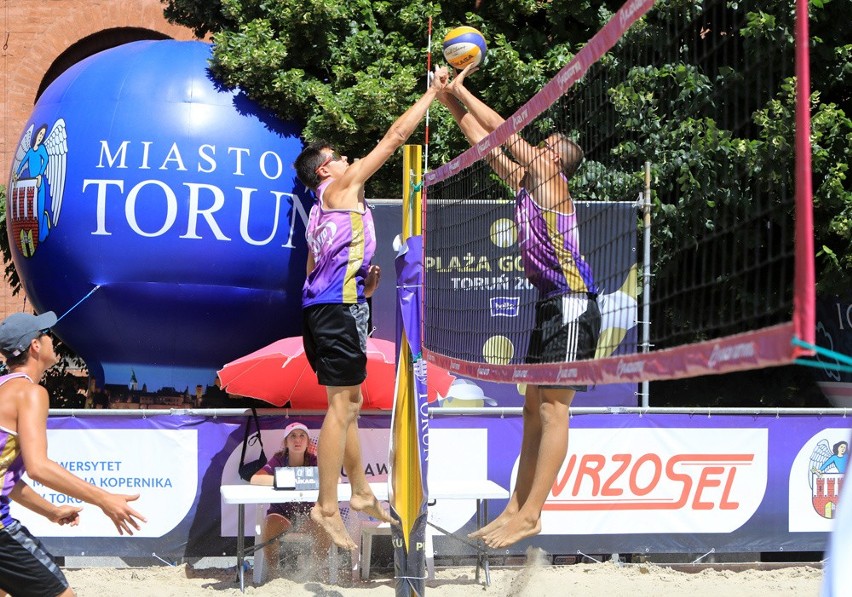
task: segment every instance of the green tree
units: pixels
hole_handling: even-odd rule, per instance
[[[607,21],[623,2],[562,2],[540,1],[437,2],[346,0],[164,0],[166,18],[194,29],[200,35],[211,33],[214,41],[213,71],[228,87],[237,87],[282,118],[302,122],[306,139],[324,138],[354,157],[368,153],[390,124],[424,90],[428,17],[433,18],[432,60],[440,61],[442,36],[450,28],[463,23],[481,29],[489,44],[487,66],[470,78],[470,86],[501,114],[511,114],[533,96]],[[618,148],[622,157],[652,150],[658,177],[678,191],[679,201],[656,200],[665,222],[660,237],[682,241],[676,220],[691,193],[698,193],[712,175],[723,179],[728,173],[718,170],[787,164],[794,145],[773,146],[778,139],[792,140],[794,131],[793,80],[787,82],[785,93],[761,105],[747,106],[748,97],[732,94],[725,101],[756,112],[755,121],[762,133],[747,139],[718,129],[711,119],[680,118],[676,104],[665,114],[653,111],[650,124],[644,95],[634,91],[650,84],[666,91],[676,85],[697,97],[719,81],[702,80],[701,75],[679,64],[655,64],[632,72],[608,93],[618,116],[616,127],[642,126],[646,146]],[[848,113],[852,55],[846,26],[850,0],[812,0],[810,8],[814,202],[819,291],[844,294],[852,277],[852,196],[848,174],[852,136]],[[787,0],[764,0],[760,3],[726,2],[707,5],[691,0],[661,0],[629,35],[650,45],[667,32],[657,26],[667,10],[705,10],[749,11],[743,40],[747,50],[793,54],[793,5]],[[443,163],[467,147],[445,110],[432,110],[430,156],[432,165]],[[400,197],[399,158],[390,161],[373,180],[369,195]],[[595,175],[626,179],[640,175],[606,171]],[[716,145],[695,146],[700,137],[720,142]],[[788,185],[793,172],[776,172]],[[618,68],[616,61],[604,62],[607,68]],[[745,76],[731,69],[729,78]],[[662,276],[667,263],[657,263]],[[674,100],[687,101],[683,95],[673,95]]]
[[[354,158],[369,152],[391,124],[426,88],[426,74],[428,18],[433,17],[432,60],[441,61],[442,36],[452,27],[465,24],[481,29],[489,43],[488,66],[476,78],[488,100],[502,113],[511,113],[530,97],[563,66],[577,45],[584,42],[599,29],[607,12],[597,6],[617,7],[618,2],[593,2],[559,3],[531,0],[425,4],[408,0],[281,0],[274,2],[231,0],[166,0],[165,16],[171,20],[194,29],[197,34],[213,33],[214,51],[212,70],[226,86],[239,89],[281,117],[302,123],[307,139],[326,139]],[[440,164],[467,146],[445,113],[433,109],[435,127],[430,130],[433,164]],[[399,155],[374,178],[368,191],[372,197],[401,196]],[[412,142],[422,142],[423,136],[412,138]]]
[[[592,71],[605,73],[607,99],[591,114],[592,128],[608,139],[613,147],[582,169],[577,190],[592,198],[633,197],[640,182],[637,165],[646,159],[652,160],[655,209],[653,259],[657,298],[669,293],[677,298],[658,302],[653,317],[658,335],[655,345],[659,348],[705,339],[707,329],[721,335],[739,332],[738,321],[749,321],[759,328],[786,320],[793,275],[791,213],[782,208],[795,194],[796,80],[788,66],[794,54],[793,15],[787,2],[731,3],[700,3],[674,1],[658,3]],[[847,61],[845,69],[819,59],[823,54],[836,58],[849,54],[843,45],[824,53],[825,38],[814,33],[812,57],[814,75],[811,95],[814,199],[819,291],[825,294],[847,294],[851,271],[849,217],[852,200],[846,173],[852,149],[852,125],[843,110],[825,97],[848,103],[848,88],[835,84],[852,65]],[[818,32],[834,20],[825,5],[813,8],[813,29]],[[584,89],[599,82],[592,74],[577,84],[577,101],[584,100]],[[761,273],[763,285],[755,284],[750,265],[772,261]],[[725,29],[725,24],[739,21],[741,27]],[[677,34],[683,45],[668,43]],[[645,63],[635,55],[656,57]],[[776,294],[766,293],[774,279]],[[670,53],[672,47],[684,57]]]

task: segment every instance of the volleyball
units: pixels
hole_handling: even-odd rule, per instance
[[[443,43],[443,54],[448,63],[453,67],[460,70],[472,63],[475,67],[480,65],[485,57],[487,49],[484,36],[476,29],[468,26],[461,26],[451,29],[445,36]]]

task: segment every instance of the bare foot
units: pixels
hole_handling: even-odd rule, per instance
[[[541,530],[541,523],[539,518],[534,521],[518,516],[514,516],[502,526],[483,537],[485,544],[492,549],[497,549],[506,547],[526,538],[539,534]]]
[[[517,514],[517,510],[511,510],[507,507],[499,516],[482,528],[468,534],[468,538],[475,539],[480,539],[502,527]]]
[[[328,515],[324,514],[317,503],[311,510],[310,517],[312,521],[325,531],[335,545],[350,550],[357,550],[357,546],[348,534],[338,509],[334,509],[333,513]]]
[[[366,494],[353,494],[350,499],[350,506],[353,510],[364,513],[378,520],[389,523],[394,524],[394,521],[389,514],[381,505],[377,498],[371,493]]]

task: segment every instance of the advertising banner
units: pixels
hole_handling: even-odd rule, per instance
[[[575,414],[572,418],[568,453],[544,507],[541,534],[509,548],[507,554],[523,554],[527,546],[535,545],[553,554],[668,553],[823,551],[836,517],[848,459],[849,421],[841,411],[809,415],[724,415],[708,412],[688,414]],[[73,473],[107,490],[140,496],[133,506],[149,520],[137,535],[121,537],[98,508],[85,504],[79,527],[57,526],[13,503],[11,512],[58,556],[89,556],[160,557],[174,561],[181,557],[218,556],[236,554],[236,507],[222,504],[220,485],[243,483],[237,473],[246,418],[191,415],[135,416],[51,416],[48,422],[49,456]],[[521,417],[433,416],[424,442],[429,446],[428,483],[488,479],[511,491],[516,478],[522,427]],[[370,481],[387,481],[390,417],[367,415],[359,419],[365,469]],[[427,520],[463,537],[475,527],[476,499],[430,501]],[[267,458],[281,447],[284,427],[295,419],[284,414],[260,417]],[[431,527],[435,557],[473,554],[473,548],[451,536],[444,536]],[[52,503],[78,503],[39,484],[34,488]],[[350,533],[376,521],[360,520],[341,503]],[[309,428],[311,439],[318,439],[321,416],[299,417]],[[506,505],[501,499],[487,504],[491,519]],[[254,536],[254,516],[247,515],[245,534],[249,543]],[[255,459],[260,447],[254,444],[245,458]]]
[[[389,451],[391,462],[389,492],[391,517],[398,523],[391,527],[394,555],[396,594],[403,597],[418,597],[425,594],[425,550],[428,492],[429,427],[426,368],[421,349],[421,295],[423,267],[422,262],[422,236],[414,235],[403,240],[396,262],[398,303],[397,380],[392,421],[391,445]]]
[[[691,415],[641,414],[574,415],[571,420],[569,451],[543,509],[541,535],[509,549],[510,553],[522,553],[527,545],[535,545],[555,554],[665,553],[694,552],[822,551],[831,530],[846,468],[849,425],[844,416],[751,416],[715,415],[708,413]],[[455,454],[481,451],[481,444],[487,445],[489,478],[511,491],[514,487],[522,428],[521,419],[435,418],[431,427],[448,430],[484,430],[488,438],[479,437],[479,445],[454,445]],[[457,548],[462,544],[435,536],[436,554]]]
[[[137,413],[132,416],[51,416],[48,421],[48,455],[69,471],[110,492],[140,495],[132,506],[148,520],[132,537],[119,535],[107,517],[97,508],[56,492],[25,478],[49,502],[84,506],[78,527],[58,526],[13,503],[12,514],[44,541],[54,555],[148,557],[154,554],[163,558],[214,556],[236,553],[237,507],[223,504],[220,495],[220,485],[246,483],[239,477],[238,469],[247,418],[185,415],[163,415],[151,416]],[[371,483],[387,480],[387,456],[389,417],[362,417],[359,422],[365,470]],[[285,427],[295,420],[285,415],[260,417],[266,456],[271,457],[283,444]],[[322,416],[307,416],[297,419],[308,426],[312,440],[318,439]],[[247,516],[244,531],[246,537],[254,537],[254,516]],[[256,443],[247,448],[246,461],[258,458],[260,446]]]

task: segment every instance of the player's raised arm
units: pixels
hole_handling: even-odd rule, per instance
[[[446,85],[448,76],[447,69],[443,67],[436,67],[429,89],[404,113],[394,122],[374,149],[363,158],[354,162],[342,177],[338,184],[346,186],[358,185],[362,186],[391,156],[400,147],[406,142],[425,115],[427,110],[439,91]]]
[[[465,69],[459,72],[447,86],[447,91],[460,100],[470,113],[480,124],[487,133],[491,133],[506,121],[503,117],[464,86],[464,81],[467,75],[478,69],[472,65],[468,65]],[[504,145],[512,154],[517,162],[526,169],[535,159],[537,154],[536,149],[528,143],[519,135],[513,134],[506,141]]]
[[[438,94],[439,101],[450,111],[458,125],[472,147],[487,136],[488,132],[476,118],[467,111],[459,99],[450,93],[444,91]],[[496,147],[485,158],[487,162],[502,179],[516,192],[520,188],[523,177],[525,173],[525,169],[505,155],[500,147]]]

